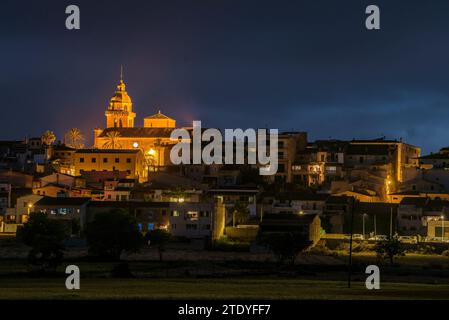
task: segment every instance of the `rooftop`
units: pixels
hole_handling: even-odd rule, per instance
[[[36,201],[35,206],[79,206],[83,205],[87,203],[91,200],[90,198],[74,197],[44,197],[37,202]]]
[[[126,209],[143,207],[158,208],[166,208],[170,206],[170,202],[154,202],[134,201],[91,201],[88,205],[88,207],[112,208],[122,208]]]
[[[389,155],[391,150],[390,145],[386,144],[380,144],[382,145],[374,144],[350,144],[348,147],[347,154],[351,155]]]
[[[99,136],[101,138],[107,137],[107,134],[114,131],[118,132],[120,135],[120,137],[147,138],[170,138],[171,132],[176,128],[161,128],[139,127],[125,127],[127,128],[119,127],[106,128]]]
[[[145,117],[145,119],[164,119],[173,120],[173,119],[161,113],[160,109],[156,114],[149,116]]]
[[[436,153],[434,154],[425,155],[418,158],[424,160],[429,159],[445,159],[449,160],[449,154],[447,153]]]
[[[82,149],[78,150],[74,153],[81,154],[114,154],[118,153],[129,154],[133,154],[141,152],[140,149]]]

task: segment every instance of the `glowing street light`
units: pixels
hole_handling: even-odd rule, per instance
[[[441,215],[442,225],[442,242],[444,242],[444,235],[445,231],[444,227],[445,217],[444,215]]]
[[[29,216],[30,214],[30,212],[33,207],[33,204],[32,203],[28,203],[27,207],[28,213]]]

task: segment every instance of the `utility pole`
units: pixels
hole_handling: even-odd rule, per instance
[[[363,235],[363,239],[365,239],[365,233],[366,235],[365,230],[365,213],[363,213],[362,216],[362,223]]]
[[[393,209],[391,206],[390,211],[390,239],[392,238],[393,226],[392,228],[393,218]]]
[[[354,214],[354,210],[355,209],[351,208],[351,213],[350,232],[350,248],[349,257],[348,276],[348,288],[351,288],[351,284],[352,260],[352,250],[353,234],[353,230]]]
[[[377,229],[376,218],[376,214],[374,214],[374,236],[378,235],[377,234]]]

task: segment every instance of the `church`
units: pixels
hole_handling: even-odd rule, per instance
[[[126,86],[121,76],[120,81],[105,113],[106,119],[106,128],[102,129],[98,128],[94,129],[94,148],[101,149],[141,149],[146,158],[151,158],[154,166],[165,166],[170,164],[169,152],[171,147],[175,142],[171,141],[170,137],[171,133],[176,127],[176,121],[160,112],[144,118],[143,127],[135,127],[135,122],[136,114],[133,110],[132,100],[126,90]]]

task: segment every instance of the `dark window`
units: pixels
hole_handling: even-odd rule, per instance
[[[80,163],[84,163],[84,158],[81,158],[79,159]]]
[[[96,163],[96,158],[91,158],[91,162],[94,163]]]
[[[119,163],[119,158],[115,158],[115,163]]]
[[[103,163],[107,163],[108,161],[108,159],[107,158],[103,158]]]
[[[126,159],[127,163],[131,163],[131,158],[128,158]]]

